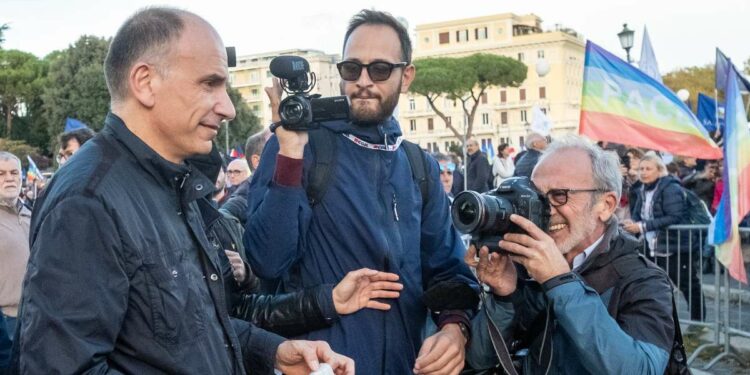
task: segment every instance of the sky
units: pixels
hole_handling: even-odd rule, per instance
[[[159,2],[136,0],[119,1],[109,0],[0,0],[0,24],[8,23],[11,29],[5,33],[3,48],[24,50],[41,57],[55,50],[65,49],[83,34],[111,37],[126,18],[139,8],[151,5],[171,5],[194,12],[208,20],[218,30],[226,46],[236,46],[238,56],[295,48],[313,49],[339,54],[348,19],[360,9],[371,8],[387,11],[398,17],[406,19],[412,32],[415,25],[509,12],[520,14],[534,13],[543,19],[543,29],[553,29],[558,24],[571,28],[613,53],[625,57],[617,36],[625,23],[637,33],[631,55],[636,61],[640,55],[643,27],[647,26],[662,75],[681,67],[713,64],[715,47],[719,47],[742,68],[742,63],[750,57],[750,44],[745,40],[750,33],[750,1],[746,0],[604,0],[590,1],[568,0],[456,0],[452,1],[358,0],[315,1],[283,0],[270,1],[260,0],[228,1],[223,0],[183,1],[163,0]]]

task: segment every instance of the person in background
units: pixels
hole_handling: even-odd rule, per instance
[[[59,137],[60,148],[56,157],[56,160],[60,166],[66,163],[68,159],[84,145],[89,140],[95,136],[95,132],[87,127],[78,129],[62,133]]]
[[[522,156],[518,157],[516,162],[513,177],[531,177],[531,174],[539,158],[548,145],[547,139],[543,136],[537,133],[532,132],[527,137],[525,142],[527,150]]]
[[[510,147],[506,142],[497,146],[497,154],[494,159],[492,165],[492,173],[494,177],[493,182],[493,187],[496,188],[502,183],[502,181],[513,176],[515,168],[513,160],[510,155]]]
[[[467,190],[475,191],[482,193],[488,191],[490,188],[488,184],[491,173],[491,168],[485,154],[480,151],[479,145],[476,139],[469,139],[466,146],[467,152]]]
[[[440,169],[440,179],[443,189],[448,196],[452,203],[454,197],[452,193],[453,184],[454,180],[454,174],[456,170],[456,165],[449,156],[441,153],[437,153],[432,155],[438,162]]]

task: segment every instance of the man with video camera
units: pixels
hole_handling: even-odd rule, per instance
[[[472,341],[467,352],[467,363],[474,370],[499,370],[498,362],[507,373],[528,373],[615,374],[663,374],[668,366],[685,364],[669,356],[674,352],[685,355],[683,350],[673,351],[673,343],[682,344],[673,315],[672,290],[667,274],[638,254],[639,242],[620,229],[614,214],[621,192],[621,177],[616,156],[604,151],[580,137],[571,136],[552,143],[540,159],[532,175],[532,182],[550,205],[549,231],[544,231],[522,216],[512,215],[509,219],[526,233],[505,233],[499,243],[500,252],[489,252],[486,246],[481,247],[476,261],[477,249],[472,244],[466,257],[467,263],[476,267],[479,279],[490,287],[492,295],[472,322]],[[560,167],[559,161],[565,161],[565,168]]]
[[[400,22],[387,13],[364,9],[352,18],[344,40],[343,61],[338,64],[342,92],[350,101],[351,120],[322,122],[319,129],[310,132],[279,127],[267,144],[249,191],[248,220],[245,242],[251,267],[261,278],[280,280],[280,291],[288,292],[323,284],[336,284],[350,271],[363,267],[398,274],[404,287],[399,298],[392,301],[389,310],[364,309],[341,318],[332,327],[311,332],[305,338],[325,340],[334,350],[355,359],[359,374],[407,374],[413,371],[426,374],[457,374],[463,367],[469,320],[478,299],[476,280],[462,260],[464,247],[449,218],[449,201],[440,184],[438,164],[421,150],[416,150],[421,159],[426,183],[422,185],[413,178],[414,167],[398,123],[392,115],[401,92],[406,92],[415,75],[408,32]],[[323,199],[309,199],[310,173],[324,150],[316,149],[313,141],[320,131],[332,136],[329,146],[336,149]],[[435,314],[438,332],[422,342],[427,314],[427,306]],[[280,111],[285,115],[295,115],[296,109],[291,106]]]

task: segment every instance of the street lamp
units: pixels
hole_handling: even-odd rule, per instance
[[[677,94],[678,98],[689,108],[690,108],[689,97],[690,99],[690,92],[686,89],[682,89],[678,90],[676,94]]]
[[[617,34],[619,38],[622,48],[625,49],[627,57],[627,63],[631,63],[629,51],[633,47],[634,35],[634,31],[627,28],[627,24],[623,24],[623,30]]]

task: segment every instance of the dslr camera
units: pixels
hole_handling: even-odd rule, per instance
[[[316,75],[310,72],[308,61],[301,57],[295,56],[278,56],[270,62],[270,71],[274,76],[281,79],[282,88],[289,96],[281,101],[279,108],[280,123],[286,130],[303,131],[318,128],[320,122],[336,120],[348,120],[350,108],[348,96],[321,97],[319,94],[309,95],[316,83]]]
[[[510,221],[511,214],[516,214],[524,217],[546,232],[549,228],[550,212],[550,207],[546,197],[535,189],[527,177],[517,177],[505,180],[497,189],[483,194],[472,191],[464,191],[456,196],[451,207],[451,214],[452,222],[459,232],[471,235],[473,244],[479,249],[483,246],[487,246],[491,252],[505,252],[497,245],[505,233],[526,233],[520,227]]]

